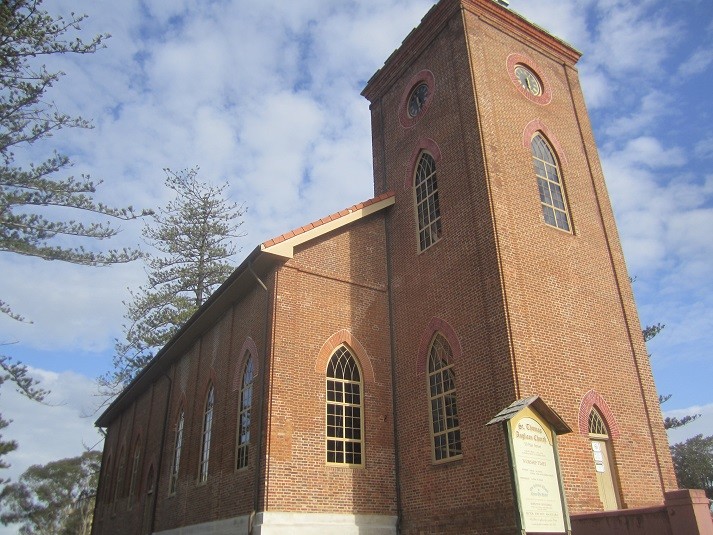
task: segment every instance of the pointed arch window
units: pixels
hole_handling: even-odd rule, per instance
[[[149,467],[148,474],[146,480],[146,494],[149,495],[153,494],[154,490],[155,481],[154,480],[155,476],[153,463]]]
[[[236,469],[246,468],[248,464],[248,457],[250,437],[251,409],[252,405],[254,373],[252,356],[246,352],[247,360],[244,368],[241,385],[240,396],[240,407],[238,419],[238,430],[236,460]]]
[[[422,152],[415,172],[415,190],[419,240],[419,250],[424,251],[440,239],[442,233],[436,169],[436,162],[432,155],[427,152]]]
[[[534,168],[537,179],[542,210],[545,222],[549,225],[570,232],[571,225],[561,173],[553,150],[541,134],[537,133],[533,138],[531,144]]]
[[[346,465],[363,465],[363,422],[362,385],[360,371],[356,360],[346,346],[342,345],[334,352],[327,365],[326,394],[326,463]]]
[[[120,450],[119,460],[117,469],[114,492],[112,497],[113,503],[113,511],[116,511],[117,502],[120,498],[120,494],[123,489],[124,476],[125,470],[126,459],[126,455],[124,446],[122,446]]]
[[[112,485],[111,474],[112,458],[111,454],[109,454],[106,465],[105,470],[103,486],[103,500],[105,504],[109,504],[111,500],[111,491]]]
[[[169,488],[169,495],[172,495],[176,493],[178,481],[181,455],[183,444],[183,434],[185,418],[184,411],[185,410],[181,409],[175,427],[174,450],[170,475]]]
[[[594,406],[590,412],[588,420],[589,434],[599,494],[604,510],[614,510],[619,508],[619,502],[617,476],[609,434],[605,421],[599,411]]]
[[[140,464],[141,450],[140,446],[141,444],[139,436],[135,443],[133,454],[132,466],[129,490],[129,495],[128,508],[131,509],[133,500],[135,496],[137,490],[139,470]]]
[[[211,436],[213,420],[214,402],[214,388],[212,384],[207,393],[203,418],[203,422],[201,440],[201,448],[199,464],[199,483],[206,482],[208,478],[209,458],[210,454]]]
[[[452,350],[444,337],[439,333],[434,336],[429,353],[428,378],[429,400],[430,398],[431,430],[434,462],[442,462],[462,457],[461,437],[457,410],[455,376],[452,363]]]

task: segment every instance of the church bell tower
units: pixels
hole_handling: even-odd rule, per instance
[[[505,441],[501,431],[484,424],[514,400],[540,395],[574,431],[560,439],[560,458],[570,514],[662,504],[665,491],[677,488],[656,392],[611,207],[576,68],[580,52],[493,0],[440,0],[372,78],[362,93],[371,103],[375,195],[393,191],[396,200],[387,218],[388,269],[393,346],[398,481],[403,533],[416,533],[420,524],[451,533],[465,533],[477,524],[484,533],[512,533],[514,528],[513,499]]]

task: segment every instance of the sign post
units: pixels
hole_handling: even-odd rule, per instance
[[[557,436],[572,431],[565,422],[537,396],[514,402],[492,419],[487,425],[502,423],[506,435],[513,487],[515,496],[519,530],[523,535],[532,534],[562,535],[571,533],[571,529],[562,482],[557,445]]]

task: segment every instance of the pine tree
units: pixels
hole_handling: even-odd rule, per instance
[[[54,16],[41,8],[42,0],[3,0],[0,4],[0,252],[93,266],[132,261],[140,256],[139,251],[129,249],[94,252],[76,244],[76,239],[87,238],[92,243],[115,236],[119,229],[106,222],[88,222],[61,217],[68,213],[55,208],[68,209],[70,213],[122,220],[132,219],[150,212],[137,213],[131,208],[113,208],[93,199],[97,184],[84,174],[80,177],[56,177],[71,165],[69,157],[55,152],[40,162],[25,164],[30,158],[30,147],[38,151],[38,143],[65,128],[92,128],[86,119],[61,113],[46,93],[65,74],[59,71],[50,72],[43,63],[47,57],[64,54],[91,54],[103,47],[108,35],[99,35],[87,42],[70,34],[81,29],[80,25],[86,17],[72,14],[68,17]],[[29,376],[25,365],[0,354],[0,385],[12,381],[19,390],[31,399],[41,401],[45,394]],[[18,447],[16,442],[4,440],[0,439],[0,469],[8,466],[1,458]],[[20,321],[25,319],[0,298],[0,312]],[[0,416],[0,429],[5,429],[10,422]]]
[[[79,30],[85,16],[56,17],[41,9],[42,0],[9,0],[0,3],[0,161],[0,252],[4,252],[93,266],[132,261],[140,255],[136,250],[112,250],[96,253],[79,246],[62,244],[62,238],[87,238],[94,241],[113,237],[119,230],[106,222],[86,222],[49,215],[47,208],[62,207],[79,214],[89,214],[124,220],[141,216],[131,208],[114,208],[92,199],[98,185],[87,176],[57,178],[70,165],[69,157],[55,152],[42,162],[23,165],[16,162],[26,160],[29,154],[15,155],[19,151],[25,151],[31,146],[65,128],[91,128],[91,124],[83,117],[73,117],[59,111],[45,94],[65,73],[51,72],[39,60],[48,56],[63,54],[91,54],[103,46],[108,35],[100,35],[87,42],[66,34]],[[8,304],[0,299],[0,311],[17,319],[22,319]]]
[[[145,226],[143,233],[147,243],[157,250],[159,254],[147,254],[146,259],[148,281],[146,285],[131,293],[131,302],[125,302],[127,309],[125,316],[124,339],[116,342],[112,370],[98,380],[104,394],[113,395],[130,382],[231,273],[234,267],[228,262],[237,252],[235,240],[245,235],[240,230],[245,209],[244,205],[229,201],[224,196],[227,183],[216,187],[198,179],[198,167],[174,173],[166,168],[166,186],[175,192],[176,198],[153,215],[153,222]]]

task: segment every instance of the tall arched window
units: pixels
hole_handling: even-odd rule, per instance
[[[342,345],[334,352],[327,365],[326,394],[326,459],[328,463],[354,465],[363,465],[362,388],[361,376],[357,362],[347,347]]]
[[[170,475],[169,488],[169,494],[172,495],[176,493],[179,473],[181,454],[183,443],[183,434],[185,417],[184,415],[184,411],[181,407],[175,428],[174,450]]]
[[[610,442],[609,433],[605,422],[600,413],[596,408],[592,408],[590,413],[588,422],[589,426],[589,433],[599,493],[604,510],[611,510],[618,509],[619,503],[617,488],[617,480]]]
[[[441,223],[435,159],[428,153],[424,151],[420,156],[415,175],[415,188],[419,241],[419,250],[423,251],[441,238]]]
[[[126,454],[124,446],[122,446],[120,450],[119,459],[116,476],[114,492],[112,498],[113,502],[112,506],[114,511],[116,511],[117,502],[120,498],[120,493],[122,492],[125,472]]]
[[[105,471],[103,484],[103,499],[105,506],[109,504],[111,500],[111,494],[112,484],[111,475],[112,457],[109,453],[105,467]],[[100,513],[103,513],[103,507],[100,511]]]
[[[440,334],[436,334],[432,342],[429,353],[428,382],[431,419],[431,429],[433,448],[433,461],[440,462],[461,457],[462,453],[460,429],[457,410],[455,377],[453,369],[451,348],[445,338]]]
[[[244,368],[241,385],[240,396],[240,409],[238,419],[238,430],[236,460],[236,469],[247,468],[250,437],[251,409],[252,404],[254,375],[253,368],[253,357],[248,353],[246,353],[247,361]]]
[[[201,448],[199,466],[199,482],[207,482],[208,474],[212,425],[213,421],[214,399],[214,388],[212,384],[207,393],[203,418],[203,422],[201,439]]]
[[[562,178],[559,167],[553,151],[542,135],[538,133],[533,138],[531,144],[534,168],[537,180],[542,209],[545,222],[550,225],[569,232],[571,227]]]
[[[137,488],[140,463],[141,446],[140,437],[138,437],[134,445],[130,484],[129,489],[128,508],[131,509]]]

